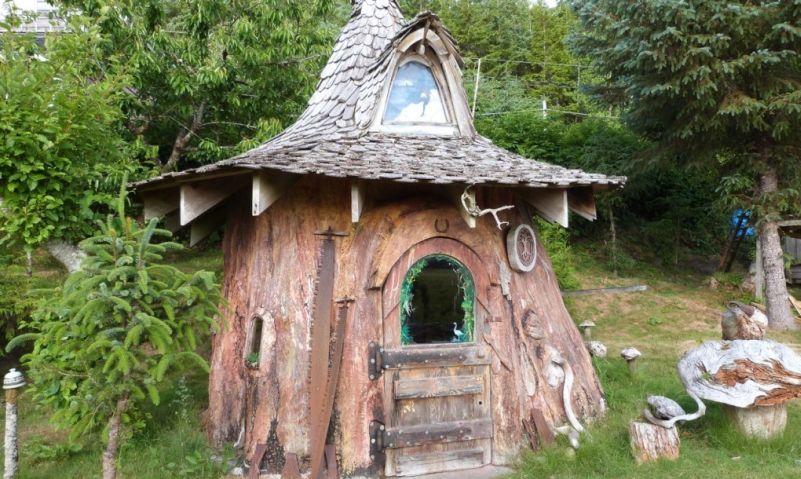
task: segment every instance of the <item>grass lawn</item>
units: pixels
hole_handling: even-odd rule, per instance
[[[695,411],[696,405],[686,394],[676,372],[675,366],[683,352],[704,341],[720,339],[720,313],[728,300],[749,300],[734,284],[723,284],[715,290],[709,288],[704,276],[671,272],[641,264],[615,275],[595,259],[590,249],[578,248],[575,263],[583,288],[646,284],[650,289],[643,293],[592,296],[569,298],[568,307],[577,323],[589,318],[597,324],[592,337],[605,343],[609,349],[609,358],[594,361],[606,395],[608,410],[606,418],[591,427],[575,457],[564,442],[540,453],[528,453],[520,462],[513,477],[562,478],[780,478],[801,477],[801,401],[791,402],[788,412],[788,426],[783,436],[768,442],[747,441],[731,428],[723,408],[714,403],[708,403],[707,414],[699,420],[680,426],[681,458],[676,461],[663,460],[650,465],[636,466],[629,450],[628,423],[640,415],[648,394],[664,395],[675,399],[689,412]],[[642,352],[636,376],[632,378],[624,361],[619,356],[620,349],[633,345]],[[769,333],[768,337],[799,349],[800,333]]]
[[[801,477],[801,400],[789,409],[788,427],[783,437],[769,442],[747,442],[730,428],[723,409],[710,403],[706,417],[680,427],[682,450],[681,459],[636,467],[629,451],[628,422],[639,415],[648,394],[660,394],[676,399],[688,410],[694,410],[694,402],[685,394],[674,368],[682,352],[704,340],[720,338],[719,314],[728,299],[748,299],[728,280],[714,291],[707,286],[703,275],[672,273],[639,262],[615,274],[585,246],[575,249],[577,273],[584,288],[641,284],[648,284],[650,289],[643,293],[569,298],[568,306],[576,323],[590,318],[598,324],[592,335],[609,346],[609,358],[595,362],[607,398],[608,414],[602,421],[590,427],[580,449],[574,455],[563,441],[544,451],[523,456],[512,477],[527,478],[716,478]],[[120,476],[126,478],[220,478],[224,471],[209,459],[212,454],[202,432],[202,411],[206,405],[206,375],[197,373],[176,373],[163,385],[161,405],[147,408],[141,418],[144,427],[133,433],[121,451]],[[70,446],[66,433],[49,425],[47,411],[36,408],[23,396],[20,413],[21,478],[78,478],[99,476],[102,446],[99,436],[87,437]],[[223,264],[216,248],[203,252],[182,254],[173,258],[175,265],[184,270],[208,269],[220,272]],[[635,346],[643,352],[637,376],[632,378],[618,352],[626,346]],[[798,333],[770,333],[769,337],[798,347],[801,337]],[[57,280],[61,276],[50,271],[41,272]]]

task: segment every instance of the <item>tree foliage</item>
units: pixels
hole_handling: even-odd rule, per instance
[[[87,254],[83,269],[71,275],[54,298],[47,298],[24,326],[29,332],[14,339],[7,348],[32,339],[34,348],[22,358],[33,380],[36,399],[53,408],[55,421],[71,427],[73,436],[90,432],[107,425],[121,403],[125,405],[121,419],[130,422],[137,405],[148,399],[156,405],[159,401],[158,385],[170,368],[190,364],[207,369],[206,361],[194,352],[199,340],[216,326],[214,318],[219,300],[219,290],[212,273],[201,271],[188,275],[164,263],[164,254],[182,248],[179,244],[168,242],[155,243],[154,238],[169,238],[170,232],[156,228],[156,218],[143,227],[126,217],[121,196],[118,214],[99,224],[100,233],[82,242],[81,247]]]
[[[125,172],[133,169],[126,160],[130,147],[124,143],[116,127],[122,115],[119,105],[124,77],[116,73],[117,65],[113,61],[98,62],[102,40],[97,29],[85,23],[72,22],[73,34],[47,38],[41,46],[33,35],[22,35],[8,31],[19,18],[11,16],[0,28],[5,30],[0,35],[0,168],[0,244],[21,246],[30,251],[52,239],[79,240],[91,234],[97,212],[112,200]]]
[[[495,103],[481,102],[492,89],[523,88],[525,102],[513,110],[534,113],[545,99],[549,107],[569,111],[583,111],[593,106],[584,100],[583,85],[597,80],[590,70],[578,67],[588,62],[574,54],[565,43],[566,35],[576,27],[576,18],[567,6],[548,7],[544,3],[525,0],[407,0],[401,3],[407,16],[422,10],[431,10],[440,16],[459,42],[461,54],[465,57],[467,91],[471,92],[477,69],[477,60],[481,58],[481,74],[478,111],[480,115],[508,110]]]
[[[723,166],[736,181],[727,181],[720,190],[735,193],[738,186],[750,188],[750,202],[741,206],[752,210],[759,223],[766,282],[766,301],[771,327],[794,328],[795,323],[788,306],[782,252],[777,222],[783,215],[801,212],[801,138],[798,134],[801,126],[801,0],[747,0],[651,1],[577,0],[572,2],[585,31],[576,36],[575,43],[580,52],[592,58],[599,71],[609,76],[609,82],[597,89],[600,99],[624,107],[624,119],[631,128],[658,142],[662,156],[682,162],[695,162],[710,170]]]
[[[335,31],[325,17],[332,11],[332,0],[241,0],[234,2],[218,0],[59,0],[59,4],[75,15],[84,16],[97,25],[106,40],[103,51],[106,58],[125,57],[130,80],[123,106],[131,137],[141,139],[156,150],[159,168],[172,170],[231,156],[279,132],[302,108],[317,77],[318,67],[323,64]]]
[[[611,80],[594,91],[606,102],[624,106],[624,119],[631,128],[659,142],[661,151],[680,161],[694,161],[715,167],[722,165],[733,174],[746,174],[753,179],[749,186],[752,192],[760,176],[772,169],[781,180],[780,189],[755,202],[762,216],[775,216],[799,203],[799,161],[801,152],[801,75],[801,1],[633,1],[593,0],[572,3],[585,29],[574,39],[579,52],[594,59],[594,65]]]

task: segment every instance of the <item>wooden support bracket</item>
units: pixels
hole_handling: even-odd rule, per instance
[[[523,199],[538,211],[537,212],[548,221],[557,223],[564,227],[568,227],[568,194],[566,189],[552,189],[533,189],[527,192],[523,193]]]
[[[365,187],[363,182],[359,181],[353,181],[351,184],[351,215],[352,223],[358,223],[364,208],[365,196]]]
[[[177,232],[181,228],[180,219],[180,215],[178,209],[172,212],[165,215],[164,221],[164,225],[166,229],[173,233]]]
[[[594,195],[592,187],[584,187],[580,188],[573,188],[568,191],[568,205],[569,209],[584,218],[590,221],[593,221],[597,219],[597,213]]]
[[[282,196],[285,192],[298,178],[293,175],[275,172],[253,174],[252,180],[252,216],[258,216],[265,211]]]
[[[226,207],[218,207],[202,216],[197,220],[192,222],[190,232],[190,247],[195,245],[207,237],[221,225],[226,221]]]
[[[248,177],[241,176],[216,179],[213,181],[204,181],[200,182],[183,184],[180,188],[180,222],[183,227],[196,219],[244,187],[247,183]]]
[[[178,188],[164,189],[141,194],[141,198],[144,204],[144,219],[147,221],[153,218],[164,216],[174,211],[178,210],[180,203],[180,192]]]

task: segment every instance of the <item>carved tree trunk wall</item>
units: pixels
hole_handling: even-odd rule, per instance
[[[368,198],[374,198],[357,224],[351,224],[349,183],[308,177],[301,180],[264,214],[252,218],[246,196],[231,205],[224,242],[225,266],[224,294],[228,299],[227,328],[214,338],[210,382],[210,405],[207,418],[211,439],[217,444],[236,441],[244,425],[244,449],[249,458],[258,443],[269,444],[263,466],[274,472],[280,471],[285,453],[297,453],[303,460],[309,454],[308,379],[312,306],[320,237],[313,233],[330,227],[350,234],[336,240],[337,266],[334,297],[354,297],[345,332],[345,345],[329,441],[335,442],[341,472],[344,476],[358,474],[375,475],[381,466],[370,460],[369,424],[372,419],[383,421],[384,381],[368,378],[367,343],[383,339],[382,284],[397,260],[415,244],[433,237],[448,237],[463,243],[483,259],[489,281],[483,338],[476,338],[492,348],[491,398],[494,425],[493,463],[508,463],[526,443],[523,421],[530,421],[535,410],[549,425],[566,423],[561,384],[554,380],[552,358],[558,351],[572,367],[576,378],[572,395],[574,412],[581,418],[603,415],[603,395],[581,337],[564,307],[547,253],[539,245],[537,265],[530,274],[510,271],[506,258],[505,235],[488,216],[480,218],[476,229],[468,229],[456,208],[449,201],[377,200],[380,183]],[[259,368],[245,366],[252,317],[257,315],[263,318]],[[514,203],[511,194],[502,191],[478,197],[489,207]],[[521,221],[515,209],[506,215],[513,223]]]

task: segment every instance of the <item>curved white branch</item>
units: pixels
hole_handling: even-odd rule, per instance
[[[462,207],[473,217],[479,217],[490,213],[494,218],[499,229],[503,230],[503,227],[509,225],[509,221],[501,221],[498,216],[498,212],[514,208],[513,204],[496,208],[480,209],[478,206],[476,201],[470,192],[474,185],[468,185],[465,189],[461,196]]]
[[[578,433],[584,432],[585,430],[578,420],[572,408],[572,390],[574,379],[574,374],[571,367],[563,357],[559,353],[556,356],[551,358],[552,362],[562,367],[565,374],[563,386],[563,400],[565,412],[570,426]]]
[[[691,421],[702,417],[706,411],[706,406],[696,394],[688,390],[687,392],[689,396],[695,400],[698,406],[698,410],[694,413],[677,416],[667,420],[659,419],[653,416],[647,408],[643,411],[643,415],[649,423],[668,429],[674,427],[676,423]]]

